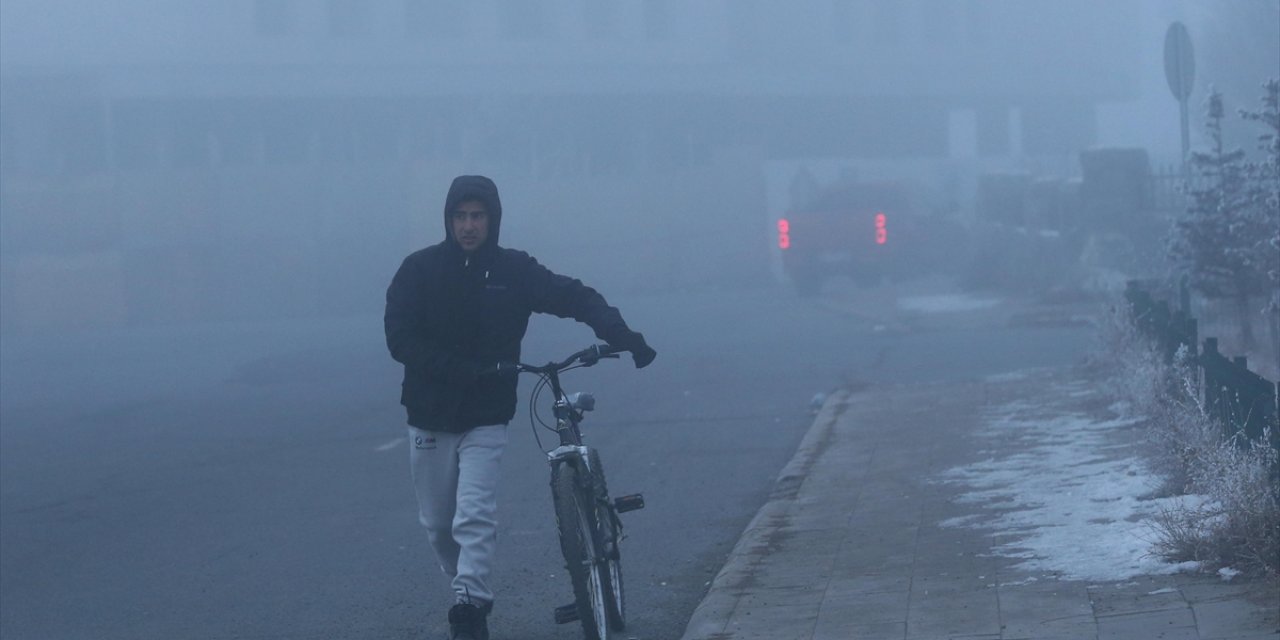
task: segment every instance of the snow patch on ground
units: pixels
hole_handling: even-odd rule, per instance
[[[1000,300],[989,298],[978,298],[963,294],[942,294],[934,295],[905,297],[898,300],[899,309],[928,313],[938,313],[983,310],[1000,304]]]
[[[1014,568],[1026,572],[1055,574],[1068,579],[1095,581],[1119,581],[1142,575],[1170,574],[1189,569],[1185,564],[1169,564],[1154,556],[1151,546],[1156,534],[1148,520],[1162,511],[1202,499],[1193,496],[1147,499],[1158,483],[1115,432],[1132,426],[1141,419],[1098,420],[1070,410],[1046,411],[1046,407],[1019,400],[993,410],[979,436],[990,440],[989,459],[943,472],[938,481],[963,487],[959,502],[985,505],[991,517],[979,520],[971,518],[948,520],[941,525],[993,531],[998,555],[1018,560]],[[1075,389],[1065,386],[1055,389],[1058,398],[1068,398]]]
[[[946,528],[973,527],[979,522],[984,519],[982,515],[967,515],[947,519],[939,523],[939,526]]]
[[[990,383],[1013,382],[1023,380],[1029,377],[1030,370],[1016,370],[1010,372],[988,375],[983,378],[984,381]]]

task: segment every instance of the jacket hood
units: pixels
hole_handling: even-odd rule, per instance
[[[469,200],[478,200],[484,203],[489,215],[489,225],[488,236],[482,248],[497,246],[502,216],[502,209],[497,188],[494,182],[488,177],[476,175],[466,175],[456,177],[449,188],[444,209],[444,220],[446,237],[454,246],[458,246],[453,236],[450,215],[459,203]]]

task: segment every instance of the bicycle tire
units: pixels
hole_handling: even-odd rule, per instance
[[[608,640],[610,626],[603,584],[608,580],[602,574],[600,564],[593,561],[598,555],[595,551],[597,538],[593,531],[593,518],[588,512],[595,500],[587,494],[578,477],[578,469],[572,464],[562,463],[553,467],[552,490],[560,544],[573,587],[575,602],[586,640]]]
[[[607,617],[612,630],[621,632],[625,630],[625,595],[620,552],[621,532],[617,517],[610,505],[606,476],[597,450],[591,449],[589,453],[590,466],[594,474],[599,498],[596,511],[596,520],[601,532],[600,539],[603,544],[606,563],[605,597],[607,608]]]

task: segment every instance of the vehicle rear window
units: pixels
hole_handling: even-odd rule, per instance
[[[845,211],[854,212],[876,210],[884,210],[901,211],[909,205],[905,191],[896,187],[869,185],[861,185],[853,187],[830,191],[819,196],[811,205],[799,211]]]

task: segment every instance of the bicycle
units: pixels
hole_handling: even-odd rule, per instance
[[[620,514],[644,508],[643,496],[637,493],[610,500],[605,476],[598,451],[583,444],[580,425],[585,413],[594,410],[595,398],[589,393],[564,394],[559,375],[573,369],[593,366],[602,359],[619,357],[621,350],[605,345],[593,345],[574,354],[562,361],[536,366],[521,363],[499,365],[499,370],[538,374],[540,378],[530,395],[529,414],[538,446],[543,448],[536,427],[554,429],[559,437],[559,446],[546,452],[551,469],[551,487],[561,548],[572,583],[575,603],[556,608],[554,617],[557,624],[581,621],[587,640],[608,640],[611,631],[623,631],[625,627],[625,604],[619,544],[623,538]],[[536,411],[539,395],[549,386],[553,394],[554,428],[541,420]]]

